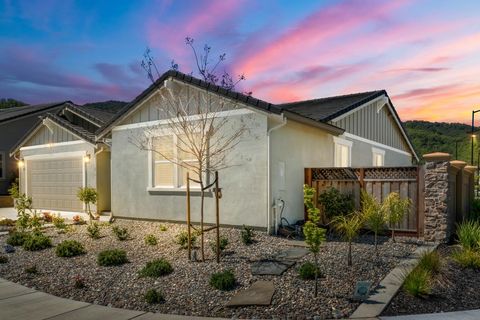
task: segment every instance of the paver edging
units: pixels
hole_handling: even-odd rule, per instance
[[[420,246],[414,251],[410,257],[401,261],[379,284],[375,289],[375,293],[369,296],[370,297],[357,307],[350,317],[350,319],[365,319],[378,317],[388,305],[403,284],[405,273],[410,273],[418,264],[421,256],[424,252],[436,250],[439,244],[425,244]]]

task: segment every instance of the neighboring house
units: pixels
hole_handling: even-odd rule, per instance
[[[223,196],[220,204],[222,225],[248,225],[265,228],[274,227],[273,208],[280,203],[284,203],[283,216],[292,222],[303,218],[303,205],[302,188],[304,181],[304,167],[362,166],[408,166],[418,159],[389,97],[384,90],[277,105],[272,104],[238,93],[229,91],[176,71],[169,71],[109,120],[103,123],[95,134],[95,144],[110,147],[111,163],[111,210],[118,217],[185,221],[185,170],[175,164],[167,164],[153,152],[141,150],[131,142],[133,137],[141,135],[153,125],[161,125],[165,123],[164,117],[157,107],[163,103],[158,92],[164,85],[174,89],[174,94],[191,95],[204,95],[238,106],[232,111],[223,113],[232,119],[231,130],[235,130],[238,123],[247,123],[248,130],[230,154],[231,166],[220,172],[220,184]],[[175,154],[174,143],[175,137],[169,134],[151,138],[160,149],[172,148]],[[214,222],[213,199],[206,198],[206,222]],[[193,192],[192,209],[194,220],[198,220],[198,192]],[[19,157],[24,158],[29,156],[28,150],[20,149]]]

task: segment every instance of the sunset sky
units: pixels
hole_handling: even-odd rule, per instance
[[[161,72],[167,71],[173,58],[180,66],[180,71],[190,73],[194,68],[191,50],[185,44],[185,36],[193,37],[199,50],[207,42],[212,48],[212,57],[224,52],[228,55],[224,68],[235,75],[244,74],[247,78],[238,89],[252,91],[254,96],[275,103],[381,89],[386,89],[403,120],[416,119],[455,122],[469,122],[471,109],[480,109],[480,1],[450,1],[442,0],[420,1],[267,1],[263,0],[165,1],[86,1],[52,0],[32,1],[0,0],[0,97],[17,99],[30,103],[69,100],[80,103],[113,99],[129,101],[148,86],[149,82],[140,63],[145,48],[150,47]]]

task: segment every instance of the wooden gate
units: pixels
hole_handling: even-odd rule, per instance
[[[423,236],[423,220],[424,212],[423,193],[424,187],[422,167],[413,166],[411,167],[381,167],[359,168],[305,168],[305,184],[315,188],[317,193],[316,202],[319,195],[330,187],[334,187],[343,193],[351,194],[355,202],[356,207],[360,208],[360,198],[362,189],[371,194],[378,200],[381,201],[391,192],[398,192],[401,198],[410,198],[412,202],[410,212],[405,217],[402,222],[395,226],[395,230],[410,235]]]

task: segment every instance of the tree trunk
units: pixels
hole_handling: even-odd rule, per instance
[[[353,242],[349,241],[348,246],[348,266],[352,266],[352,243]]]
[[[201,233],[201,253],[202,261],[203,263],[205,259],[204,254],[204,210],[204,195],[205,197],[204,189],[203,180],[200,184],[201,188],[201,209],[200,207],[201,213],[200,229]]]
[[[377,246],[378,242],[377,237],[377,232],[373,233],[375,234],[374,237],[375,249],[375,253],[378,258],[378,250]]]
[[[396,242],[395,237],[394,230],[392,227],[392,241],[395,242]]]
[[[315,267],[316,268],[315,273],[315,297],[317,297],[318,293],[318,268],[319,270],[318,262],[318,258],[316,253],[314,253]]]

